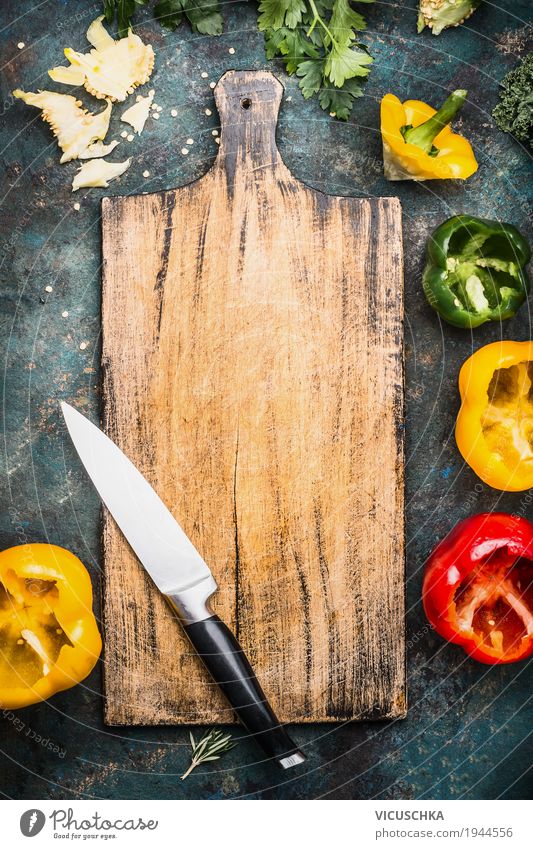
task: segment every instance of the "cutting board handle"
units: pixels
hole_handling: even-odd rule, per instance
[[[284,89],[279,80],[271,73],[264,71],[228,71],[219,80],[214,91],[215,101],[219,112],[221,125],[221,143],[216,165],[232,176],[241,169],[248,171],[252,168],[279,165],[281,161],[275,139],[278,114]]]

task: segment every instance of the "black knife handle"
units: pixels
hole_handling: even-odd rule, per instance
[[[294,744],[275,715],[262,689],[242,648],[233,634],[216,614],[209,618],[183,626],[187,635],[213,679],[222,691],[245,727],[253,736],[268,757],[276,761],[282,768],[286,769],[303,762],[305,757]]]

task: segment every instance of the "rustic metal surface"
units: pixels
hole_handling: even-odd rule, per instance
[[[58,399],[70,400],[97,419],[100,405],[99,343],[100,277],[99,208],[102,194],[152,191],[183,184],[202,175],[214,159],[217,118],[209,83],[230,67],[276,69],[287,86],[277,139],[285,162],[297,177],[326,192],[356,196],[398,195],[403,203],[406,270],[407,421],[407,607],[409,714],[405,721],[296,728],[293,735],[310,756],[304,767],[282,776],[273,766],[257,762],[257,750],[245,740],[218,763],[206,765],[183,784],[178,780],[188,761],[187,731],[176,728],[105,728],[102,723],[101,668],[79,686],[40,705],[1,716],[0,791],[9,797],[152,798],[370,798],[524,798],[530,795],[530,670],[527,663],[492,669],[472,662],[429,630],[420,605],[421,568],[434,543],[466,514],[496,507],[532,517],[533,492],[505,496],[486,488],[462,462],[453,438],[459,364],[475,349],[498,338],[530,339],[531,313],[527,305],[509,323],[482,327],[472,334],[441,325],[424,300],[420,285],[424,241],[431,228],[455,211],[509,220],[527,231],[529,154],[495,127],[489,113],[497,98],[497,81],[526,52],[528,2],[513,2],[511,13],[485,3],[464,28],[451,30],[436,38],[416,35],[414,3],[365,5],[369,28],[364,38],[376,60],[368,84],[347,125],[327,117],[313,100],[304,103],[295,81],[264,59],[261,37],[256,31],[254,3],[228,6],[225,35],[217,39],[192,36],[184,26],[173,35],[165,32],[144,13],[140,33],[150,38],[156,51],[155,99],[164,109],[158,122],[152,120],[139,141],[123,142],[112,159],[131,153],[136,157],[130,171],[107,191],[69,193],[75,163],[59,167],[56,144],[34,112],[9,96],[15,85],[29,90],[47,86],[46,69],[60,61],[63,46],[83,47],[85,26],[99,13],[99,4],[33,3],[9,0],[2,5],[1,52],[4,64],[1,84],[3,181],[1,215],[1,329],[4,403],[0,545],[5,547],[30,540],[48,540],[74,550],[91,569],[98,596],[100,560],[99,504],[75,457],[59,419]],[[377,103],[385,91],[439,102],[455,86],[469,89],[469,103],[459,124],[473,143],[481,168],[467,183],[389,184],[382,177]],[[187,138],[195,139],[187,156],[179,153]]]

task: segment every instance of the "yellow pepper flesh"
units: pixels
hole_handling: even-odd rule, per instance
[[[73,686],[85,678],[95,665],[101,651],[102,643],[92,608],[92,589],[89,574],[79,559],[64,549],[50,544],[27,544],[8,549],[0,553],[0,708],[15,709],[47,699],[55,693]]]
[[[478,166],[471,145],[464,137],[452,132],[450,125],[446,125],[433,140],[433,144],[439,151],[434,157],[416,145],[405,142],[401,129],[408,126],[418,127],[436,114],[437,110],[418,100],[408,100],[403,103],[393,94],[389,93],[383,97],[381,104],[381,132],[382,136],[385,176],[390,180],[404,180],[409,179],[420,181],[435,179],[467,179],[477,170]]]
[[[505,491],[522,491],[533,487],[533,342],[500,341],[485,346],[472,355],[462,366],[459,377],[459,387],[462,403],[456,423],[456,439],[459,450],[466,461],[483,481],[494,488]]]

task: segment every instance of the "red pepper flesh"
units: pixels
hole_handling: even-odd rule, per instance
[[[458,523],[431,553],[426,565],[422,592],[424,608],[429,621],[436,631],[448,641],[459,644],[474,659],[487,664],[509,663],[524,659],[533,654],[533,524],[526,519],[502,513],[483,513],[468,518]]]

